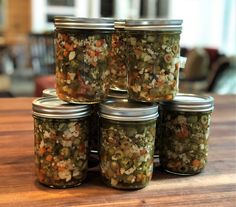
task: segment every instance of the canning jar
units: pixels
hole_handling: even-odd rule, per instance
[[[114,32],[112,34],[112,43],[111,48],[109,65],[110,71],[110,89],[114,90],[115,91],[127,91],[127,87],[128,83],[127,78],[127,70],[125,52],[126,36],[125,31],[118,28],[116,28]],[[116,20],[114,25],[123,24],[123,20]]]
[[[128,90],[130,99],[143,102],[157,102],[161,100],[172,100],[178,91],[180,60],[180,35],[182,27],[182,20],[155,19],[151,20],[139,19],[141,20],[127,20],[123,27],[127,34],[126,43],[126,51],[128,75]]]
[[[145,187],[151,179],[153,170],[153,161],[154,145],[156,129],[156,120],[158,115],[157,106],[156,104],[147,104],[128,101],[127,99],[117,99],[115,100],[108,100],[100,105],[101,128],[100,145],[100,170],[103,181],[109,186],[121,189],[137,189]]]
[[[191,175],[196,174],[202,171],[206,165],[208,153],[208,141],[210,125],[210,120],[213,109],[214,100],[211,96],[188,94],[178,94],[173,101],[166,101],[160,102],[160,108],[159,127],[158,125],[159,133],[158,142],[159,142],[160,164],[165,171],[182,175]]]
[[[90,114],[90,109],[88,105],[74,105],[66,103],[54,97],[42,97],[34,100],[32,104],[33,106],[34,128],[34,149],[35,157],[36,175],[39,182],[47,186],[54,188],[64,188],[78,186],[83,182],[87,175],[88,149],[89,124],[88,117]]]
[[[56,61],[56,89],[58,97],[63,100],[68,102],[83,103],[87,104],[100,102],[105,98],[108,92],[110,84],[109,83],[109,73],[110,73],[108,65],[109,55],[111,44],[111,36],[114,29],[114,21],[111,19],[99,18],[101,19],[91,18],[58,17],[55,17],[55,39]]]

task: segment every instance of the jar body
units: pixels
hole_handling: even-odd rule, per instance
[[[109,186],[120,189],[137,189],[145,187],[148,184],[152,177],[153,167],[153,160],[154,146],[156,126],[156,120],[142,121],[137,122],[115,121],[103,118],[102,117],[101,124],[100,156],[100,166],[102,178],[105,183]]]
[[[108,55],[111,44],[111,32],[90,30],[70,29],[56,29],[55,34],[56,65],[56,88],[57,94],[60,99],[68,102],[90,103],[97,103],[104,99],[107,95],[109,88],[109,80]]]
[[[157,102],[161,100],[172,100],[175,96],[178,91],[179,73],[180,51],[180,47],[179,43],[180,39],[180,32],[173,32],[151,31],[127,31],[127,51],[128,85],[128,90],[130,98],[137,101],[148,102]]]
[[[47,186],[54,188],[64,188],[77,186],[81,184],[87,176],[88,160],[88,135],[89,131],[87,118],[75,119],[57,119],[45,118],[39,117],[34,115],[34,148],[35,158],[36,174],[39,182]]]
[[[165,171],[181,175],[191,175],[199,173],[203,170],[206,165],[207,161],[208,151],[208,141],[210,124],[211,112],[213,111],[203,112],[189,112],[171,111],[161,110],[160,114],[159,131],[160,131],[158,139],[159,143],[158,147],[160,154],[160,163],[162,167]]]
[[[126,60],[125,56],[125,52],[126,36],[124,31],[116,30],[118,31],[113,32],[112,37],[112,43],[110,55],[110,60],[109,64],[110,72],[110,89],[119,91],[123,91],[127,90],[127,83],[128,85],[127,77]]]

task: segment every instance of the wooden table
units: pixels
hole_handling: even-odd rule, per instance
[[[90,172],[87,181],[77,188],[63,189],[51,189],[43,186],[38,183],[34,174],[33,135],[33,119],[31,113],[31,103],[34,98],[20,98],[0,99],[0,206],[20,206],[24,207],[31,206],[37,207],[48,206],[114,206],[170,206],[181,207],[186,206],[197,207],[204,206],[217,207],[236,206],[236,96],[228,95],[230,96],[215,96],[215,110],[213,114],[211,126],[211,133],[209,145],[209,159],[208,164],[204,171],[198,175],[186,177],[170,175],[155,169],[153,178],[149,185],[144,189],[133,191],[126,191],[113,189],[105,186],[99,179],[99,172]]]

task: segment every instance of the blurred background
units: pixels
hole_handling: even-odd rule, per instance
[[[111,17],[124,19],[125,18],[162,18],[183,19],[183,30],[181,36],[181,56],[187,57],[185,69],[181,69],[180,78],[180,92],[206,92],[224,94],[236,94],[236,0],[19,0],[0,0],[0,97],[35,96],[41,96],[43,89],[53,87],[55,82],[54,77],[55,66],[54,65],[54,56],[53,33],[54,28],[53,21],[54,16],[63,15],[82,17]]]

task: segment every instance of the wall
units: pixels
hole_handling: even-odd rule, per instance
[[[100,17],[100,4],[101,0],[73,0],[75,1],[75,5],[74,7],[66,6],[53,6],[47,5],[47,0],[32,0],[32,32],[37,33],[41,33],[47,31],[51,31],[55,28],[52,22],[47,22],[47,15],[61,16],[70,15],[80,17]]]
[[[4,20],[5,22],[3,30],[4,40],[5,43],[9,45],[14,44],[21,44],[26,42],[28,35],[31,30],[31,0],[6,0],[5,3],[5,16]]]

